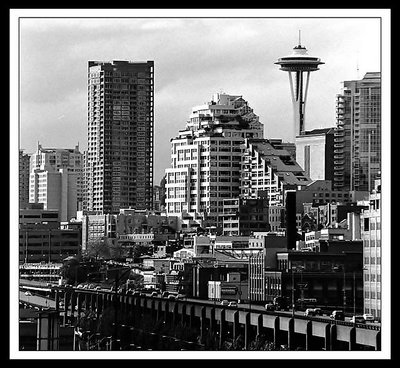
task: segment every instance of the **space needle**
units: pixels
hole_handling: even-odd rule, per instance
[[[279,58],[275,64],[281,65],[280,70],[288,72],[290,84],[294,113],[295,136],[304,134],[305,130],[305,108],[310,76],[310,72],[319,70],[318,66],[325,63],[320,60],[320,58],[308,55],[307,49],[301,45],[301,34],[299,30],[299,44],[293,48],[293,51],[291,55]]]

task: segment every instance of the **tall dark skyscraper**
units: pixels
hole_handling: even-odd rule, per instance
[[[96,61],[89,61],[88,66],[88,145],[85,162],[86,199],[85,206],[87,213],[97,214],[118,213],[120,208],[152,209],[153,172],[154,96],[154,61],[141,62],[119,61],[106,62]]]

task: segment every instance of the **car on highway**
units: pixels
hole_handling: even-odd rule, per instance
[[[374,322],[375,319],[373,315],[368,313],[364,313],[366,314],[363,314],[363,319],[364,317],[365,321]]]
[[[222,300],[220,304],[221,305],[228,306],[229,305],[229,301],[227,300]]]
[[[351,323],[364,323],[366,322],[363,316],[352,316],[352,318],[350,320]]]
[[[26,291],[25,294],[27,296],[32,296],[32,293],[30,291]]]
[[[149,295],[152,297],[157,297],[158,295],[159,294],[155,291],[154,291]]]
[[[182,294],[177,294],[176,297],[176,299],[182,299],[186,298],[186,295]]]
[[[345,320],[345,316],[343,311],[339,310],[335,310],[331,313],[330,317],[331,319],[343,321]]]
[[[165,291],[162,293],[162,297],[168,297],[169,293],[170,292]]]
[[[307,308],[304,314],[306,316],[318,316],[322,315],[322,310],[319,308]]]
[[[176,298],[176,296],[172,294],[170,294],[170,296],[169,294],[167,298],[171,300],[175,300]]]
[[[237,302],[233,301],[232,301],[230,302],[229,302],[228,306],[235,307],[237,307]]]
[[[265,309],[268,311],[275,311],[276,309],[275,305],[272,303],[269,303],[265,304]]]

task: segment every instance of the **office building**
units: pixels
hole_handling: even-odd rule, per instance
[[[29,202],[29,186],[30,164],[30,155],[25,153],[20,148],[19,153],[19,208],[24,208]]]
[[[240,96],[218,93],[213,95],[212,100],[202,105],[194,107],[186,126],[185,130],[180,131],[177,137],[171,139],[171,168],[166,169],[166,210],[168,214],[194,219],[204,227],[214,226],[222,229],[223,199],[238,197],[241,153],[241,145],[246,138],[263,138],[263,126],[247,102]]]
[[[357,191],[372,191],[374,180],[380,175],[381,169],[381,79],[380,72],[370,72],[365,74],[363,79],[343,82],[343,92],[336,96],[337,125],[335,130],[334,161],[334,189]]]
[[[361,236],[363,241],[364,271],[364,313],[370,313],[377,319],[381,319],[382,303],[382,264],[381,259],[382,255],[381,238],[381,188],[380,181],[378,178],[375,182],[375,188],[370,195],[369,208],[365,210],[361,213]]]
[[[334,167],[333,162],[334,138],[334,128],[327,128],[323,129],[316,129],[309,131],[305,131],[304,134],[296,137],[296,161],[304,170],[307,176],[308,176],[313,180],[329,180],[333,181],[333,171]]]
[[[72,149],[44,148],[38,143],[37,151],[31,155],[30,164],[29,203],[44,203],[44,209],[60,211],[60,217],[61,221],[68,221],[77,216],[77,212],[82,203],[83,195],[83,184],[82,155],[79,150],[79,145]]]
[[[119,61],[106,62],[96,61],[89,61],[88,66],[88,146],[85,161],[85,177],[87,194],[85,202],[85,210],[92,214],[99,214],[118,213],[120,208],[151,209],[153,197],[153,155],[154,101],[154,61],[141,62]]]

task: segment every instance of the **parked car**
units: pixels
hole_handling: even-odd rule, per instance
[[[228,306],[237,307],[237,302],[233,301],[229,302]]]
[[[222,300],[220,304],[226,306],[230,305],[229,304],[229,301],[227,300]]]
[[[272,303],[268,303],[265,305],[265,309],[268,311],[275,311],[276,309],[274,304]]]
[[[172,294],[170,294],[169,296],[168,294],[168,299],[173,300],[177,299],[176,298],[176,296]]]
[[[330,316],[331,319],[343,321],[345,320],[344,312],[340,310],[334,310]]]
[[[363,316],[352,316],[351,320],[349,321],[352,323],[365,323],[366,321]]]
[[[364,317],[365,321],[368,321],[373,322],[375,319],[373,315],[368,313],[364,313],[366,314],[363,314],[363,319]]]
[[[25,294],[27,296],[32,296],[32,293],[30,291],[26,291]]]

